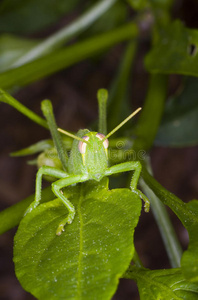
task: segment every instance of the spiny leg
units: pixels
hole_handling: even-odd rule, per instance
[[[42,179],[43,175],[48,175],[57,178],[64,178],[69,176],[68,173],[65,172],[59,169],[53,168],[55,167],[42,166],[38,171],[36,177],[36,182],[35,195],[35,199],[30,205],[27,210],[26,209],[25,215],[30,212],[39,205],[41,198],[42,183]]]
[[[53,183],[52,184],[52,190],[56,196],[60,199],[67,208],[69,212],[68,216],[60,222],[56,232],[57,235],[59,235],[64,231],[64,227],[66,223],[71,224],[74,218],[75,214],[75,209],[71,202],[61,193],[61,189],[67,186],[78,183],[88,180],[88,176],[86,175],[70,175],[69,177],[62,179],[59,180]]]
[[[139,190],[137,188],[138,183],[141,172],[142,167],[140,162],[139,161],[136,161],[132,162],[127,162],[116,165],[113,166],[106,170],[105,175],[108,176],[113,174],[120,173],[128,171],[134,171],[134,173],[131,180],[130,186],[131,190],[135,193],[145,202],[144,207],[145,212],[149,212],[150,204],[150,202],[148,198]]]
[[[150,206],[150,202],[148,198],[138,189],[137,188],[138,183],[140,176],[142,168],[142,166],[140,162],[139,161],[135,161],[134,164],[134,173],[131,180],[130,186],[131,190],[137,194],[145,203],[144,206],[144,210],[145,212],[149,212]]]

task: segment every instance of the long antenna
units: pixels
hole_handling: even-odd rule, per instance
[[[107,134],[103,140],[103,141],[107,139],[108,138],[113,134],[127,122],[143,108],[140,107],[137,109],[130,115],[117,126],[109,133]]]
[[[89,142],[84,139],[74,135],[69,132],[64,130],[60,128],[57,128],[58,131],[62,133],[75,139],[83,142],[88,144]]]

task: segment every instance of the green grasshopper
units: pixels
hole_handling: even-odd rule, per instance
[[[42,102],[42,109],[48,123],[54,143],[63,166],[63,170],[54,167],[46,166],[39,167],[36,177],[35,199],[28,208],[25,214],[29,213],[39,205],[41,198],[41,193],[42,177],[45,175],[59,179],[53,182],[51,186],[53,193],[61,200],[68,210],[69,213],[65,219],[61,221],[57,229],[56,234],[60,236],[63,231],[66,224],[71,224],[75,216],[75,208],[71,202],[63,194],[62,189],[68,186],[92,180],[99,182],[103,177],[128,171],[134,171],[130,184],[130,188],[132,192],[136,193],[139,197],[145,201],[145,211],[148,212],[150,203],[148,199],[137,187],[142,167],[140,161],[131,161],[122,163],[109,167],[108,166],[108,138],[114,133],[138,112],[142,108],[139,108],[109,133],[110,134],[105,135],[106,132],[105,125],[98,125],[104,133],[93,132],[86,129],[78,131],[77,135],[74,135],[57,127],[53,114],[51,103],[48,99]],[[101,89],[98,91],[99,113],[99,124],[105,123],[106,100],[108,95],[106,90]],[[74,138],[69,159],[65,152],[59,132],[60,132]]]

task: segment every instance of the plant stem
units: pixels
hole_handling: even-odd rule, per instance
[[[34,194],[32,195],[4,210],[0,212],[0,234],[2,234],[14,227],[18,225],[23,217],[26,210],[33,200],[34,200],[35,196]],[[51,187],[48,187],[42,190],[42,198],[41,203],[49,201],[54,199],[55,197],[51,190]]]
[[[139,182],[142,189],[149,199],[151,203],[151,208],[155,219],[158,226],[165,246],[168,256],[169,257],[171,266],[174,268],[180,267],[180,262],[182,254],[182,249],[168,214],[165,206],[148,186],[142,178]],[[151,173],[151,167],[148,161],[147,163],[147,167]]]
[[[149,86],[147,96],[139,119],[137,124],[136,131],[137,138],[134,142],[133,148],[136,152],[139,158],[138,152],[143,150],[148,151],[153,144],[161,119],[163,111],[165,99],[166,99],[167,80],[167,76],[159,74],[151,74],[150,79]],[[157,223],[163,239],[170,262],[173,267],[179,267],[182,253],[181,247],[178,240],[165,207],[156,196],[151,189],[147,186],[143,180],[140,180],[140,185],[143,191],[151,201],[151,205],[154,216]],[[151,171],[151,167],[148,162],[144,167],[146,171],[147,167]],[[145,165],[145,161],[142,161],[143,165]],[[155,116],[153,117],[154,112]]]
[[[6,92],[4,90],[0,89],[0,102],[3,102],[10,105],[30,119],[36,123],[42,126],[47,129],[49,129],[46,120],[40,117],[40,116],[33,112],[18,101]]]
[[[189,208],[188,204],[184,202],[176,196],[164,188],[159,182],[155,180],[152,176],[147,170],[143,164],[142,172],[141,175],[148,186],[163,203],[171,208],[181,221],[185,228],[188,221],[191,225],[195,222],[197,222],[197,218],[196,213],[194,213],[193,209],[189,209]]]
[[[159,74],[151,74],[150,76],[148,92],[138,121],[135,132],[137,138],[134,142],[133,148],[138,154],[138,151],[143,150],[148,151],[152,146],[156,135],[158,130],[164,108],[164,103],[166,98],[167,84],[167,76]]]
[[[38,58],[54,50],[59,48],[61,46],[72,37],[75,36],[83,31],[87,28],[93,23],[103,14],[109,9],[110,9],[117,0],[102,0],[97,3],[81,16],[71,24],[66,26],[40,43],[34,47],[27,53],[17,60],[11,67],[15,68]]]
[[[141,259],[140,259],[138,254],[135,248],[133,259],[132,259],[136,266],[139,268],[143,267],[143,265]]]

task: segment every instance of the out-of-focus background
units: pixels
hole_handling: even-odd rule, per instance
[[[102,55],[84,60],[70,67],[15,91],[13,96],[33,111],[41,115],[40,104],[43,99],[48,99],[52,101],[58,125],[67,130],[76,131],[81,128],[89,128],[97,118],[98,112],[96,93],[98,89],[103,87],[108,89],[111,85],[125,49],[125,42],[104,51]],[[40,140],[49,138],[49,132],[31,121],[8,105],[0,103],[0,110],[0,204],[0,211],[16,203],[34,193],[36,167],[27,164],[27,158],[10,158],[9,153],[26,147]],[[151,161],[155,178],[166,188],[186,202],[197,197],[198,191],[198,150],[197,146],[181,148],[174,148],[154,146],[151,151]],[[152,214],[147,214],[143,212],[135,235],[136,247],[139,254],[146,267],[153,269],[170,267],[160,234]],[[15,277],[12,259],[13,238],[17,227],[0,236],[0,300],[29,300],[35,298],[23,290]],[[140,40],[134,61],[130,79],[130,93],[129,100],[131,108],[143,105],[148,85],[148,74],[144,67],[143,58],[150,46],[149,29],[143,28],[140,35]],[[34,30],[30,33],[24,31],[22,36],[36,39],[45,38],[71,22],[80,15],[85,8],[83,1],[78,1],[71,11],[60,16],[56,21],[42,29]],[[196,0],[176,0],[173,6],[171,14],[173,18],[180,18],[188,28],[198,28],[198,5]],[[139,299],[138,292],[135,284],[126,280],[121,280],[119,288],[114,299],[135,300]],[[171,210],[170,215],[183,248],[186,249],[188,242],[188,234]],[[179,88],[181,81],[180,75],[170,75],[168,95],[172,94]],[[128,6],[128,18],[133,18],[135,14],[134,10]],[[3,5],[10,1],[0,1],[0,20],[3,13]],[[2,21],[0,21],[0,33],[5,31]],[[88,8],[92,1],[85,1]],[[84,39],[87,31],[79,38]],[[38,18],[35,14],[35,23]],[[155,117],[155,111],[152,116]]]

